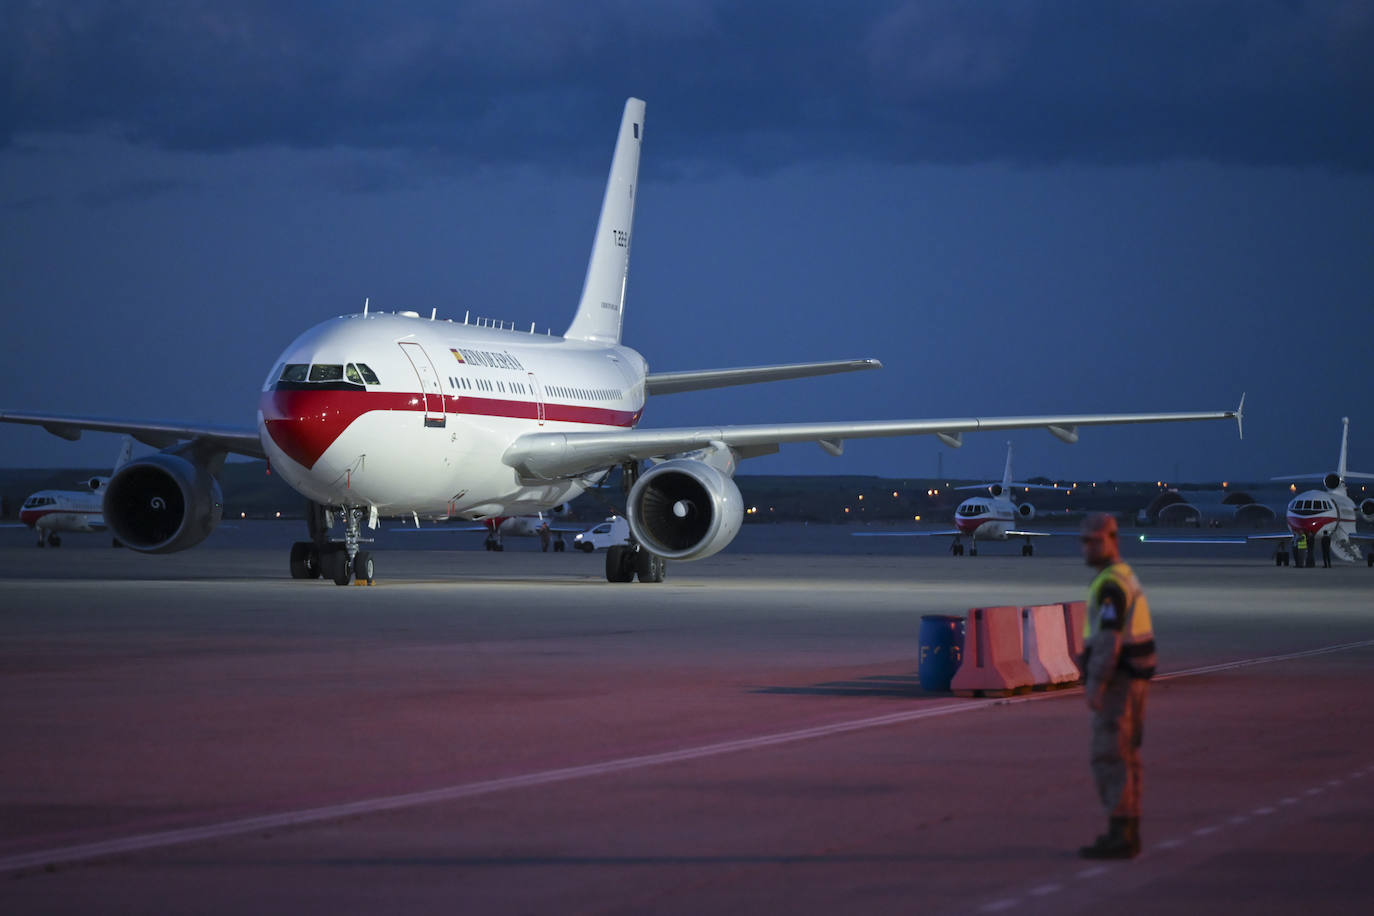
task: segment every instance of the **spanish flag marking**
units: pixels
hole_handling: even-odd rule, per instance
[[[450,348],[452,353],[457,361],[461,364],[465,364],[465,361],[459,350],[455,348]]]

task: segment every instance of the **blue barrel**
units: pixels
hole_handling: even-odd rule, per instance
[[[964,640],[965,619],[961,616],[943,615],[922,615],[919,635],[919,652],[918,677],[921,688],[926,691],[949,691],[952,680],[961,662]]]

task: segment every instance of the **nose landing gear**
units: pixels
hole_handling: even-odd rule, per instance
[[[329,539],[329,531],[333,523],[335,510],[310,502],[307,506],[307,523],[312,540],[297,542],[291,548],[290,567],[292,578],[299,579],[329,578],[337,585],[343,586],[351,583],[371,585],[375,584],[375,563],[369,551],[359,550],[359,544],[366,542],[361,536],[361,523],[365,509],[357,507],[343,507],[337,510],[343,514],[345,531],[343,542]]]

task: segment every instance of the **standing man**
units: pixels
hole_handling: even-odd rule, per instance
[[[1306,532],[1300,532],[1297,537],[1295,547],[1295,568],[1302,568],[1307,565],[1308,543],[1308,538]]]
[[[1331,568],[1331,535],[1329,530],[1323,532],[1320,541],[1324,568]]]
[[[1085,625],[1085,646],[1082,664],[1087,702],[1092,711],[1091,766],[1098,793],[1109,819],[1107,832],[1079,850],[1081,856],[1093,859],[1126,859],[1139,854],[1142,775],[1140,752],[1148,684],[1156,666],[1156,652],[1148,602],[1131,568],[1120,559],[1116,519],[1097,512],[1083,522],[1081,542],[1085,562],[1099,571],[1090,587]]]
[[[548,522],[542,522],[538,529],[538,535],[541,546],[541,552],[548,552],[550,544],[550,532]]]

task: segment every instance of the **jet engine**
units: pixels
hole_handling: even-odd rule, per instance
[[[1002,496],[1004,491],[1000,483],[989,485],[989,492],[994,498]]]
[[[628,495],[628,521],[635,539],[652,553],[665,558],[689,560],[711,556],[727,546],[739,532],[743,517],[742,497],[734,481],[726,474],[699,460],[673,459],[657,465],[641,475]]]
[[[1030,520],[1034,518],[1036,513],[1032,504],[1023,502],[1016,505],[1016,513],[1018,518],[1022,520]]]
[[[1374,498],[1365,498],[1359,505],[1359,511],[1362,517],[1365,522],[1374,522]]]
[[[219,484],[205,468],[176,455],[161,453],[125,464],[109,481],[103,501],[104,519],[114,535],[127,547],[144,553],[170,553],[193,547],[205,539],[222,518],[223,500]]]
[[[1325,475],[1323,480],[1323,484],[1327,490],[1336,490],[1342,484],[1341,477],[1337,474],[1333,472]]]

